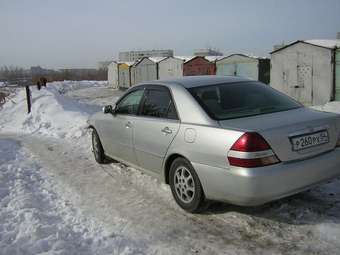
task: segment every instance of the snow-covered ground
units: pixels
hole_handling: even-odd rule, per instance
[[[68,81],[48,84],[47,89],[38,90],[32,89],[33,105],[31,115],[26,115],[26,104],[24,90],[17,89],[0,112],[0,254],[338,254],[340,250],[340,183],[339,179],[317,187],[307,192],[254,208],[244,208],[220,203],[212,204],[206,213],[199,215],[187,214],[178,207],[173,200],[168,186],[136,170],[117,163],[102,165],[96,164],[92,156],[89,132],[85,129],[88,115],[100,110],[101,106],[115,101],[123,93],[107,87],[105,82],[93,82],[89,81],[77,82]],[[340,106],[335,102],[319,108],[328,111],[340,112]]]
[[[98,224],[90,218],[85,217],[82,213],[73,206],[67,198],[59,193],[53,177],[37,163],[35,157],[26,149],[21,146],[19,142],[12,139],[2,139],[0,142],[0,180],[1,184],[0,191],[0,254],[43,254],[49,252],[49,254],[109,254],[120,251],[124,254],[129,254],[140,249],[133,242],[121,236],[117,236],[112,233],[105,232]]]

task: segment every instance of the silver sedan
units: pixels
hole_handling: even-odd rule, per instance
[[[180,207],[190,212],[197,212],[203,209],[206,201],[216,200],[244,206],[258,205],[308,189],[314,185],[340,175],[340,115],[317,111],[307,108],[285,95],[261,83],[236,77],[197,76],[174,80],[149,82],[132,87],[115,104],[104,107],[103,113],[97,113],[90,118],[94,156],[98,163],[103,163],[107,157],[117,160],[153,175],[170,185],[174,198]]]

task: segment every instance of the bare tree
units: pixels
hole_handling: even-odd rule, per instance
[[[17,66],[4,66],[0,68],[0,79],[9,81],[23,78],[27,76],[27,72],[22,68]]]

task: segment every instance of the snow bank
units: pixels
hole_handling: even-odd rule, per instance
[[[32,112],[27,115],[27,109],[26,94],[24,89],[17,89],[11,101],[6,103],[1,111],[0,128],[0,132],[21,133],[43,134],[59,138],[80,138],[86,131],[87,121],[89,116],[95,112],[100,110],[99,107],[86,105],[61,95],[68,90],[89,86],[96,86],[98,83],[83,81],[85,82],[57,82],[48,84],[47,89],[43,88],[39,91],[34,87],[31,88],[32,94]]]
[[[95,87],[104,86],[108,86],[108,82],[106,81],[90,81],[84,80],[82,81],[71,81],[53,82],[48,84],[48,87],[51,88],[51,87],[57,90],[60,94],[64,94],[69,91],[78,90],[76,89]]]
[[[339,113],[340,115],[340,102],[338,101],[333,101],[335,102],[330,102],[324,105],[318,106],[312,106],[311,108],[322,111],[337,113]]]
[[[123,236],[112,233],[108,233],[98,223],[86,217],[76,208],[57,193],[54,180],[47,175],[45,170],[39,166],[28,152],[23,150],[16,141],[8,139],[0,139],[0,216],[1,220],[0,229],[0,254],[94,254],[143,254],[140,244]]]

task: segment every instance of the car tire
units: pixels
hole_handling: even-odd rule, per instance
[[[92,129],[92,147],[95,159],[97,163],[101,164],[105,163],[105,158],[104,150],[101,143],[99,136],[96,130],[94,129]]]
[[[191,213],[198,213],[206,208],[206,203],[204,194],[202,186],[197,174],[191,164],[187,159],[183,158],[177,158],[172,162],[169,173],[169,182],[173,196],[178,205],[183,209]]]

